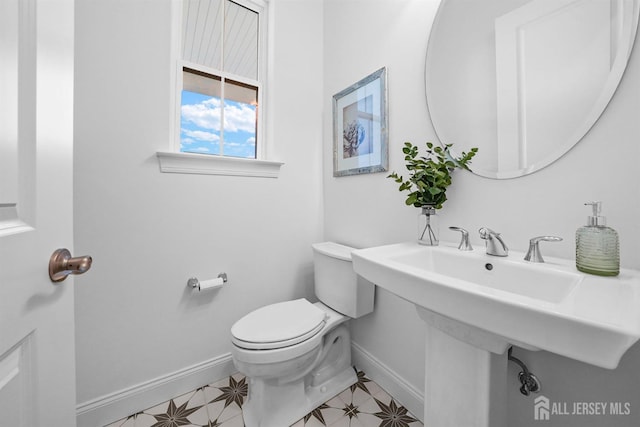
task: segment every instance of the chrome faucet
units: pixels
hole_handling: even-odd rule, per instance
[[[500,234],[486,227],[479,228],[480,238],[486,241],[486,252],[488,255],[506,257],[508,254],[508,248],[500,236]]]

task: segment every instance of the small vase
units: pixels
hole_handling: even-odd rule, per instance
[[[438,217],[435,208],[432,206],[422,206],[421,211],[418,217],[418,243],[423,245],[436,246],[439,244],[439,236]]]

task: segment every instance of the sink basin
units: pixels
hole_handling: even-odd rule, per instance
[[[542,349],[598,366],[611,369],[617,367],[621,357],[640,337],[640,272],[622,269],[618,277],[603,277],[584,274],[576,270],[573,261],[546,257],[546,263],[530,263],[523,260],[525,254],[512,251],[508,257],[487,256],[483,247],[467,252],[459,251],[455,245],[448,244],[432,247],[410,242],[357,250],[352,253],[353,265],[355,272],[379,286],[415,304],[425,320],[440,324],[440,329],[448,332],[452,327],[442,327],[442,322],[453,322],[464,329],[462,336],[484,334],[506,343],[496,353],[503,351],[506,345],[514,344],[532,349]]]
[[[423,246],[413,245],[412,249],[389,257],[389,260],[416,270],[422,270],[422,274],[436,274],[478,285],[475,290],[497,295],[493,290],[501,291],[554,303],[562,301],[578,284],[583,276],[575,272],[568,272],[539,267],[539,265],[519,262],[501,258],[482,256],[476,252],[453,251],[449,248],[436,247],[429,250]]]

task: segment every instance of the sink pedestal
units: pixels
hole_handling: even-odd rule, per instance
[[[477,337],[473,327],[456,322],[427,310],[417,307],[419,315],[427,322],[424,425],[435,427],[506,427],[506,405],[507,343],[494,336],[493,341],[481,343],[484,348],[477,348]],[[462,339],[469,338],[475,341],[473,345],[455,338],[451,334]]]

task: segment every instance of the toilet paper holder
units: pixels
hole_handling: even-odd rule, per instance
[[[195,277],[192,277],[188,279],[187,285],[192,287],[193,288],[199,288],[200,284],[199,280]],[[217,278],[222,278],[223,282],[223,283],[227,283],[227,274],[223,272],[223,273],[218,274]]]

